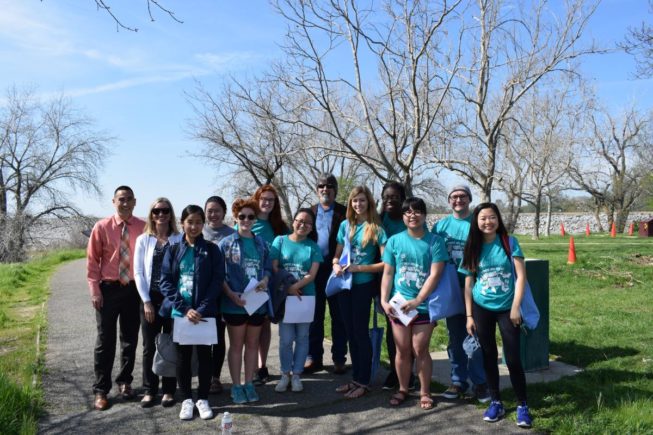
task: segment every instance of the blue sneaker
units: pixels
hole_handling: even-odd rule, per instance
[[[254,385],[250,382],[251,383],[246,383],[244,387],[244,391],[248,402],[256,402],[260,400],[259,396],[256,391]]]
[[[532,428],[532,418],[529,412],[528,406],[524,404],[517,407],[517,418],[516,418],[518,426],[524,428]]]
[[[505,410],[503,404],[499,401],[492,401],[488,408],[485,412],[483,417],[484,421],[489,422],[496,422],[505,415]]]
[[[245,391],[243,386],[241,385],[233,385],[231,389],[231,397],[235,405],[236,404],[243,404],[247,402],[247,399]]]

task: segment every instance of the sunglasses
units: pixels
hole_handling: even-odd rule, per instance
[[[151,211],[153,215],[157,216],[161,214],[166,215],[168,215],[170,212],[170,208],[153,208]]]
[[[237,217],[239,221],[249,220],[251,221],[256,220],[256,216],[252,214],[246,214],[248,215],[243,214],[239,214]]]
[[[323,188],[330,189],[334,189],[335,187],[335,185],[333,184],[319,184],[316,186],[320,189],[325,189]]]

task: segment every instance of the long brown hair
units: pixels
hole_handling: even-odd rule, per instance
[[[369,242],[376,244],[378,244],[378,236],[381,225],[381,221],[376,209],[375,201],[371,192],[366,186],[355,186],[352,190],[348,197],[347,204],[346,217],[350,225],[350,232],[349,237],[353,238],[356,228],[356,214],[352,206],[352,199],[361,193],[365,195],[368,203],[368,207],[366,221],[367,224],[364,231],[362,242],[362,247],[366,247]]]
[[[271,192],[275,195],[275,200],[273,208],[268,217],[268,219],[275,235],[281,235],[289,233],[289,228],[283,220],[281,216],[281,209],[279,200],[279,196],[276,189],[271,184],[265,184],[258,188],[252,197],[258,205],[260,200],[261,195],[265,192]],[[256,210],[259,210],[258,206]]]

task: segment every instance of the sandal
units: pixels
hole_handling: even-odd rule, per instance
[[[366,386],[362,385],[356,385],[358,386],[354,389],[350,390],[349,392],[345,394],[345,397],[349,399],[356,399],[362,397],[368,393],[370,389]]]
[[[354,390],[359,387],[358,386],[355,382],[350,382],[339,386],[334,390],[338,393],[342,393],[346,394],[353,390]]]
[[[430,394],[431,393],[422,393],[420,396],[420,400],[419,405],[422,410],[430,410],[434,408],[434,401]]]
[[[399,390],[399,391],[391,396],[390,403],[389,401],[390,406],[397,407],[399,406],[408,398],[409,394],[408,392]]]

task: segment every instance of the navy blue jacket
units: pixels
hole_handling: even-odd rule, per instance
[[[160,290],[164,298],[159,314],[165,318],[170,318],[173,308],[184,314],[192,308],[199,312],[203,317],[217,317],[217,301],[221,292],[224,279],[224,258],[215,244],[205,241],[201,234],[195,239],[195,258],[192,300],[192,304],[188,305],[178,291],[178,284],[180,276],[179,264],[189,246],[182,235],[181,240],[170,245],[164,256],[161,273]]]

